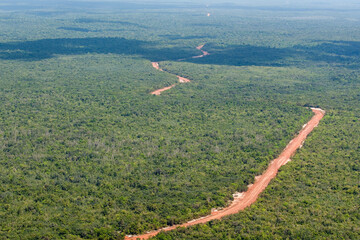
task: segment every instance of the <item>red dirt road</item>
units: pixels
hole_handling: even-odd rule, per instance
[[[179,227],[187,227],[193,225],[204,223],[208,222],[215,219],[220,219],[225,216],[237,213],[242,210],[249,206],[256,201],[260,193],[267,187],[270,182],[276,175],[280,167],[286,164],[295,153],[298,148],[301,147],[307,136],[318,124],[325,114],[325,111],[317,108],[312,108],[312,110],[315,114],[307,124],[303,128],[295,138],[290,141],[290,142],[282,152],[279,157],[272,161],[266,171],[262,175],[255,177],[255,183],[249,186],[247,191],[243,193],[234,195],[234,199],[232,203],[227,207],[221,210],[212,212],[211,215],[206,216],[198,219],[192,220],[186,223],[165,228],[158,230],[153,231],[142,235],[136,236],[129,236],[125,237],[126,240],[147,239],[156,235],[162,231],[166,231],[173,230]]]
[[[160,71],[164,71],[159,67],[159,63],[157,62],[152,62],[152,66],[156,69]]]
[[[195,48],[199,50],[204,54],[201,55],[191,57],[193,58],[201,58],[205,56],[210,55],[207,51],[202,50],[202,48],[203,48],[205,44],[201,45]]]
[[[152,92],[151,93],[151,94],[156,95],[160,95],[161,93],[162,92],[170,89],[174,87],[175,86],[177,85],[175,84],[173,84],[173,85],[156,90]],[[188,79],[180,76],[177,76],[178,79],[180,83],[185,83],[190,82],[192,81]],[[156,69],[160,71],[163,71],[164,73],[164,70],[160,68],[159,63],[157,62],[152,62],[152,66]]]
[[[175,84],[173,84],[173,85],[156,90],[152,92],[151,93],[151,94],[156,95],[160,95],[161,93],[162,92],[170,89],[177,85]],[[209,53],[201,49],[203,48],[205,44],[204,44],[197,47],[195,48],[199,50],[204,54],[198,56],[194,56],[191,58],[200,58],[209,55]],[[180,83],[186,83],[191,82],[191,80],[180,76],[177,76]],[[164,70],[160,68],[159,63],[160,62],[152,62],[152,66],[156,69],[160,71],[164,71]],[[185,59],[181,59],[179,60],[183,60]]]
[[[180,76],[177,76],[179,80],[180,83],[185,83],[190,82],[192,81],[188,79]]]
[[[156,95],[160,95],[161,93],[162,92],[170,89],[176,85],[174,83],[173,85],[159,89],[152,92],[151,93],[151,94]]]

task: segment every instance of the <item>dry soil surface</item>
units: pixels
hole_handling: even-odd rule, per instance
[[[147,239],[156,235],[162,231],[167,231],[175,229],[179,227],[187,227],[193,225],[204,223],[208,222],[215,219],[220,219],[225,216],[237,213],[242,210],[249,206],[256,201],[260,193],[267,187],[270,182],[276,175],[280,167],[284,165],[289,161],[291,156],[295,154],[296,150],[301,147],[307,136],[318,124],[325,114],[324,110],[317,108],[312,108],[312,110],[315,114],[308,123],[303,126],[303,128],[295,138],[290,141],[290,142],[282,152],[279,157],[273,160],[270,164],[267,169],[262,175],[255,177],[255,181],[254,184],[248,186],[248,191],[238,194],[234,194],[234,199],[231,204],[227,207],[218,211],[213,211],[210,215],[197,219],[192,220],[186,223],[165,228],[146,233],[142,235],[136,236],[128,236],[124,239],[128,240],[143,239]]]
[[[170,89],[177,85],[175,84],[173,84],[173,85],[156,90],[152,92],[151,93],[151,94],[156,95],[160,95],[161,93],[162,92]],[[198,56],[194,56],[191,58],[200,58],[209,55],[209,53],[201,49],[204,47],[204,44],[197,47],[195,48],[197,49],[201,51],[202,51],[203,54]],[[178,79],[180,83],[186,83],[191,82],[191,80],[180,76],[177,76]],[[164,71],[164,70],[160,68],[159,63],[160,62],[152,62],[152,66],[156,69],[160,71]]]

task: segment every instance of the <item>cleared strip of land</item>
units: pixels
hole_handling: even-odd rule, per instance
[[[160,95],[161,93],[162,92],[170,89],[176,85],[174,83],[173,85],[159,89],[152,92],[151,93],[151,94],[156,95]]]
[[[150,93],[154,95],[159,95],[164,91],[168,90],[177,85],[175,84],[173,84],[173,85],[159,89],[158,89],[154,91]],[[191,58],[200,58],[209,55],[209,53],[201,49],[204,47],[204,44],[197,47],[195,48],[199,50],[204,54],[198,56],[194,56]],[[186,83],[191,82],[191,80],[180,76],[177,76],[178,79],[180,83]],[[152,66],[156,69],[160,71],[164,71],[164,70],[160,68],[159,62],[152,62]]]
[[[260,193],[267,187],[270,182],[276,175],[280,167],[286,164],[295,153],[298,148],[301,147],[308,135],[319,123],[325,114],[324,110],[317,108],[312,108],[314,115],[307,124],[304,125],[303,128],[295,138],[293,138],[279,156],[271,162],[266,171],[262,175],[255,177],[255,183],[249,186],[247,191],[239,194],[234,194],[234,199],[229,206],[221,210],[212,212],[211,214],[198,219],[195,219],[183,224],[168,227],[137,236],[127,236],[125,240],[147,239],[156,235],[162,231],[166,231],[173,230],[179,227],[185,227],[208,222],[215,219],[220,219],[225,216],[237,213],[254,203],[257,199]]]

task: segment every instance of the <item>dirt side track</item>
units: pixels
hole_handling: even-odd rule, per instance
[[[235,195],[234,199],[231,204],[227,207],[219,211],[213,212],[209,215],[198,219],[192,220],[186,223],[172,226],[150,232],[142,235],[136,236],[129,236],[125,237],[126,240],[147,239],[156,235],[162,231],[166,231],[173,230],[179,227],[186,227],[194,225],[208,222],[215,219],[220,219],[225,216],[237,213],[242,210],[249,206],[256,201],[260,193],[267,187],[270,182],[276,175],[280,167],[286,164],[295,153],[298,148],[301,147],[308,135],[318,124],[325,114],[324,110],[317,108],[312,108],[313,113],[315,114],[307,124],[305,124],[303,128],[296,137],[291,140],[290,142],[278,157],[272,161],[265,172],[261,175],[256,177],[255,183],[249,186],[247,191],[240,194]]]

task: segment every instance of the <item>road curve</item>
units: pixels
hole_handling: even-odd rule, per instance
[[[202,48],[203,48],[205,44],[201,45],[195,48],[201,51],[202,53],[203,54],[196,56],[191,57],[193,58],[201,58],[205,56],[210,55],[207,51],[202,50]]]
[[[317,108],[312,108],[314,115],[307,124],[304,125],[303,128],[296,137],[292,139],[279,156],[270,163],[266,171],[262,175],[255,177],[255,181],[254,184],[248,186],[248,191],[234,195],[234,199],[229,206],[221,210],[212,212],[210,215],[193,220],[186,223],[172,226],[149,232],[145,234],[136,236],[126,236],[124,240],[147,239],[156,235],[162,231],[168,231],[173,230],[179,227],[185,227],[208,222],[215,219],[220,219],[225,216],[237,213],[249,206],[256,201],[260,193],[267,187],[270,182],[276,175],[280,167],[286,164],[295,153],[298,148],[301,147],[308,135],[319,123],[325,114],[324,110]]]
[[[164,91],[168,90],[177,85],[175,84],[173,84],[173,85],[159,89],[158,89],[154,91],[150,93],[154,95],[159,95]],[[193,56],[192,58],[201,58],[205,56],[210,55],[209,53],[201,49],[203,48],[205,44],[204,44],[197,47],[195,48],[202,52],[202,54],[197,56]],[[191,80],[180,76],[177,76],[178,79],[180,83],[186,83],[191,82]],[[164,72],[164,70],[160,68],[159,63],[160,62],[152,62],[152,66],[156,69]],[[183,60],[185,59],[180,59],[177,61]]]

